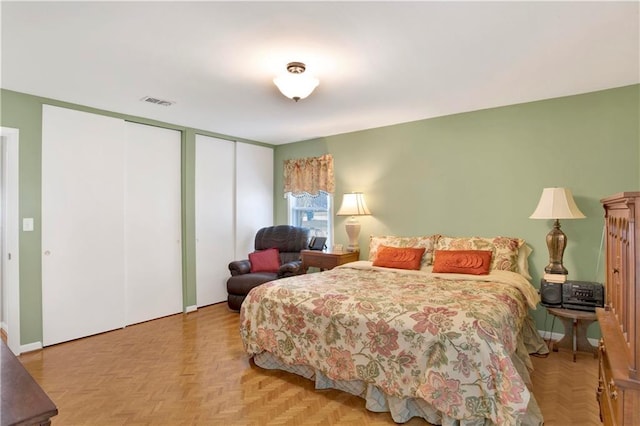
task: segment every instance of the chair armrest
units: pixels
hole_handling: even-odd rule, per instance
[[[295,260],[282,264],[279,269],[278,274],[278,278],[283,278],[296,275],[302,274],[302,260]]]
[[[250,273],[251,269],[251,264],[248,259],[243,259],[245,260],[232,261],[228,266],[232,276],[242,275],[245,274]]]

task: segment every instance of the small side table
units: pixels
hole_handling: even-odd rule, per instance
[[[302,267],[305,274],[309,267],[318,267],[321,271],[332,269],[337,266],[347,263],[359,260],[359,252],[328,252],[316,250],[301,250]]]
[[[597,357],[597,348],[589,343],[586,336],[589,325],[597,320],[595,312],[582,311],[562,308],[553,308],[547,307],[547,311],[551,314],[559,318],[563,324],[565,332],[564,337],[559,341],[553,343],[552,347],[553,351],[557,352],[559,348],[563,348],[570,349],[573,354],[573,361],[576,362],[576,352],[593,352],[594,358]]]

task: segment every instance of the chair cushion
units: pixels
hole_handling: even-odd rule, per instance
[[[277,273],[261,272],[259,273],[254,273],[235,276],[230,277],[227,281],[227,290],[229,294],[242,295],[246,295],[252,289],[264,283],[278,279]]]
[[[251,266],[251,273],[262,272],[278,272],[280,265],[280,258],[278,249],[274,248],[258,251],[251,253],[248,255]]]

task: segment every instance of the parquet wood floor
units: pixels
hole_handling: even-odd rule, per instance
[[[20,356],[21,361],[58,406],[59,414],[51,420],[53,425],[328,425],[394,425],[389,413],[373,413],[366,410],[362,399],[336,390],[316,391],[311,381],[283,372],[264,370],[252,364],[244,353],[238,331],[239,316],[223,304],[202,308],[195,312],[163,318],[107,333],[53,346]],[[533,373],[534,391],[548,426],[581,425],[599,425],[598,411],[594,393],[597,381],[597,361],[586,354],[580,354],[577,364],[572,362],[570,353],[559,352],[546,357],[532,359],[537,370]],[[427,425],[423,420],[413,419],[405,425]]]

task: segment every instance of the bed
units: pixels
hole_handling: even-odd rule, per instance
[[[469,425],[542,424],[543,420],[534,397],[529,390],[530,353],[547,353],[547,348],[535,329],[528,312],[540,302],[537,293],[518,264],[522,264],[524,241],[512,238],[507,251],[494,239],[434,237],[372,237],[370,244],[370,260],[350,263],[331,270],[273,281],[251,290],[241,309],[241,334],[246,351],[259,367],[285,370],[315,381],[317,389],[335,388],[363,397],[369,410],[390,412],[394,422],[403,423],[416,416],[434,424],[452,425],[457,424]],[[468,251],[491,251],[487,274],[441,272],[445,251],[457,252]],[[379,261],[393,246],[396,259],[410,257],[404,249],[425,249],[414,254],[413,268],[400,267]]]

